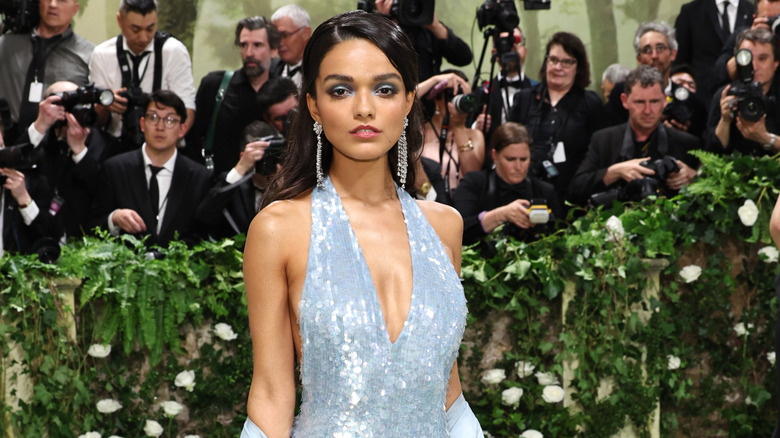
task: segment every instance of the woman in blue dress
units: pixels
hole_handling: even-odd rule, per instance
[[[281,167],[265,198],[269,204],[257,215],[249,230],[244,257],[244,274],[253,347],[254,369],[247,407],[248,417],[241,437],[482,437],[482,431],[461,392],[456,359],[466,321],[466,303],[459,279],[462,221],[455,209],[439,204],[414,200],[404,188],[414,182],[414,160],[418,160],[422,143],[422,119],[414,91],[417,81],[417,59],[410,42],[397,25],[381,15],[356,11],[337,16],[317,27],[304,50],[301,100],[292,138]],[[299,362],[302,393],[300,412],[294,419],[296,399],[295,360]]]

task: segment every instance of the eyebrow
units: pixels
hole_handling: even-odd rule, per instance
[[[334,74],[326,76],[323,80],[323,82],[330,80],[343,81],[350,82],[354,81],[354,77],[346,75]],[[396,73],[385,73],[373,77],[374,81],[383,81],[391,79],[395,79],[402,80],[401,76]]]

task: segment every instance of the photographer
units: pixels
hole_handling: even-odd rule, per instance
[[[699,142],[696,137],[678,130],[665,127],[661,122],[666,99],[663,89],[663,78],[657,69],[643,64],[630,73],[625,82],[625,91],[621,96],[624,107],[628,110],[629,119],[627,123],[603,129],[593,135],[587,154],[571,182],[570,197],[573,202],[583,205],[587,203],[590,196],[613,189],[626,187],[626,183],[655,177],[664,178],[647,165],[660,159],[664,165],[671,165],[673,169],[659,168],[658,172],[667,170],[668,174],[662,181],[653,181],[664,185],[664,194],[672,194],[691,181],[695,177],[698,164],[695,158],[689,155],[688,151],[698,148]]]
[[[747,63],[741,71],[744,76],[717,91],[711,105],[706,140],[707,148],[715,152],[728,153],[735,151],[748,155],[774,155],[780,148],[780,141],[774,133],[780,133],[780,111],[778,107],[778,92],[774,77],[778,67],[778,50],[773,33],[765,28],[747,29],[738,34],[735,52],[746,48],[752,55],[752,63]],[[752,117],[744,111],[753,112],[757,109],[761,110]],[[753,72],[752,76],[749,71],[752,66]]]
[[[444,193],[437,193],[449,202],[452,192],[457,186],[459,180],[469,172],[481,169],[483,165],[485,144],[482,132],[466,126],[466,118],[470,111],[478,108],[478,103],[473,95],[470,95],[471,88],[464,73],[457,71],[448,71],[420,83],[417,88],[417,94],[433,104],[433,114],[426,120],[422,156],[441,165],[441,175],[444,179]],[[416,186],[420,191],[427,181],[429,188],[432,181],[425,180],[425,173],[422,168],[418,168]]]
[[[528,77],[524,71],[524,67],[527,51],[524,35],[519,27],[515,27],[512,33],[502,32],[494,36],[494,46],[499,64],[499,73],[491,80],[475,91],[479,101],[484,104],[474,121],[471,127],[484,132],[487,144],[490,144],[490,139],[495,128],[504,123],[518,91],[535,86],[538,82]],[[489,169],[493,163],[488,152],[485,156],[484,168]],[[510,47],[508,40],[512,43]]]
[[[525,127],[517,123],[507,122],[496,129],[491,140],[491,152],[496,169],[468,173],[453,194],[453,205],[460,213],[464,221],[464,244],[470,244],[478,241],[502,224],[510,224],[509,233],[518,239],[527,240],[536,238],[539,234],[552,229],[551,225],[555,217],[560,218],[562,213],[561,207],[553,186],[549,184],[528,176],[531,159],[530,145],[532,141]],[[542,222],[529,216],[529,207],[533,204],[542,202],[552,211],[552,215]]]
[[[275,128],[278,134],[286,137],[288,134],[288,126],[291,120],[290,113],[297,108],[298,100],[298,88],[294,80],[288,77],[276,77],[268,80],[260,89],[257,96],[257,105],[261,116],[264,121]]]
[[[37,1],[40,21],[34,31],[0,36],[0,95],[8,100],[12,119],[6,121],[7,126],[16,123],[21,131],[36,119],[39,102],[43,99],[43,91],[55,81],[70,81],[84,86],[88,81],[88,64],[94,45],[73,32],[71,21],[79,9],[79,0]],[[15,137],[6,139],[11,145],[17,139]]]
[[[84,228],[89,216],[90,207],[95,194],[99,165],[108,154],[106,142],[101,132],[92,126],[82,126],[78,118],[86,119],[81,123],[89,124],[90,115],[81,115],[82,109],[88,113],[92,109],[92,121],[96,117],[92,105],[80,105],[75,107],[79,118],[62,105],[62,93],[77,92],[80,88],[72,82],[56,82],[46,90],[46,97],[39,105],[38,118],[30,126],[20,140],[24,143],[28,142],[36,147],[38,169],[47,180],[50,188],[52,201],[49,205],[50,213],[63,224],[67,236],[77,236],[86,232]]]
[[[528,174],[554,185],[559,199],[568,199],[568,186],[578,166],[584,157],[592,134],[602,127],[602,101],[596,93],[585,89],[590,83],[589,63],[584,45],[576,35],[565,32],[558,32],[548,41],[543,63],[540,70],[541,83],[534,87],[520,91],[516,97],[507,119],[525,125],[534,141],[531,150],[532,164]]]
[[[61,234],[61,230],[47,211],[40,209],[51,199],[49,195],[50,191],[44,178],[34,169],[30,168],[35,160],[31,145],[23,145],[6,147],[3,138],[3,130],[0,129],[0,197],[0,257],[4,252],[11,251],[27,254],[36,252],[44,244],[56,246],[56,238]],[[20,168],[29,168],[23,172]]]
[[[166,33],[157,31],[158,18],[156,0],[121,0],[116,16],[121,34],[102,43],[96,47],[89,63],[90,78],[97,86],[114,90],[115,98],[113,104],[106,108],[98,107],[102,125],[107,123],[106,132],[119,140],[122,152],[139,148],[145,142],[139,121],[144,112],[144,95],[160,89],[174,91],[185,103],[187,113],[186,126],[192,126],[195,113],[195,89],[189,52],[180,41]]]
[[[270,142],[258,139],[278,136],[276,129],[267,123],[256,121],[247,126],[243,132],[244,146],[238,162],[229,172],[220,175],[217,183],[210,191],[199,207],[197,214],[208,227],[210,236],[218,239],[246,233],[252,220],[259,210],[264,192],[278,164],[281,151],[273,151],[275,156],[271,157]],[[272,158],[274,162],[263,162],[264,158],[268,160]]]
[[[461,39],[448,27],[439,21],[434,11],[432,21],[422,26],[413,26],[403,23],[399,23],[411,41],[418,56],[419,78],[421,82],[433,76],[441,73],[442,59],[446,59],[453,66],[467,66],[472,62],[473,56],[471,49],[467,43]],[[377,12],[392,18],[393,3],[399,0],[375,0],[376,13]]]

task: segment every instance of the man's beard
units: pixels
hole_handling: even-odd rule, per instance
[[[260,60],[252,58],[248,58],[243,61],[243,69],[246,75],[252,78],[261,76],[266,70],[266,68]],[[254,66],[248,66],[249,63],[254,63]]]

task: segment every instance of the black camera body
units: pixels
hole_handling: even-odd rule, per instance
[[[747,49],[741,49],[734,55],[737,62],[737,78],[733,81],[727,94],[736,97],[736,108],[740,117],[751,122],[755,122],[761,119],[772,101],[773,100],[764,96],[762,86],[759,82],[753,80],[754,74],[754,70],[752,62],[752,53]]]
[[[397,19],[399,24],[405,26],[423,26],[433,23],[435,0],[394,0],[391,7],[390,16],[395,19]],[[376,12],[376,5],[375,0],[358,0],[357,9],[369,12]]]
[[[691,101],[692,97],[690,92],[687,88],[672,82],[671,89],[671,93],[668,99],[670,99],[664,109],[663,114],[666,119],[672,119],[684,124],[691,120],[694,110]]]
[[[280,135],[270,135],[255,139],[255,141],[265,141],[269,142],[269,146],[265,149],[263,158],[255,163],[255,171],[260,174],[266,176],[272,176],[276,171],[277,164],[280,163],[288,141]]]
[[[637,202],[649,196],[661,194],[664,187],[664,182],[671,173],[679,172],[680,168],[675,158],[671,156],[667,155],[663,157],[655,160],[648,160],[640,164],[644,167],[653,170],[656,174],[630,181],[620,187],[591,195],[589,203],[593,206],[597,206],[608,205],[617,200],[621,202]]]
[[[140,120],[145,114],[148,98],[145,92],[139,87],[129,86],[126,90],[119,93],[119,95],[127,99],[127,108],[122,117],[121,142],[125,149],[134,149],[142,146],[145,140],[140,124]]]
[[[480,101],[476,94],[473,93],[467,94],[462,93],[462,90],[459,86],[457,95],[452,88],[447,88],[443,90],[445,102],[451,102],[457,111],[462,114],[467,114],[477,110],[480,106]]]
[[[0,35],[9,31],[13,33],[27,33],[39,25],[40,20],[38,0],[0,0],[0,13],[3,17],[2,24],[0,27]]]
[[[478,25],[481,30],[488,26],[494,26],[500,32],[512,32],[515,27],[518,26],[520,20],[513,0],[485,0],[484,4],[478,7],[476,15]]]
[[[0,168],[25,169],[32,168],[36,160],[36,156],[35,147],[29,143],[13,146],[0,149]],[[0,187],[7,181],[7,176],[0,174]]]
[[[767,18],[767,24],[769,25],[770,29],[776,37],[780,32],[780,14],[773,16]]]
[[[76,90],[60,92],[53,94],[60,97],[60,100],[54,103],[57,105],[63,106],[66,111],[73,114],[79,124],[83,127],[93,126],[97,120],[97,115],[94,109],[94,104],[100,104],[105,106],[112,105],[114,98],[112,90],[95,87],[93,83],[88,85],[80,87]]]

